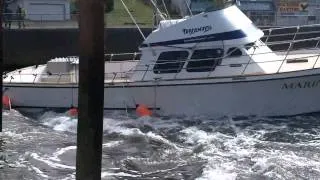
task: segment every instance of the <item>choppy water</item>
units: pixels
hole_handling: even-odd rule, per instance
[[[106,112],[104,120],[103,167],[101,176],[105,179],[216,179],[320,179],[320,114],[280,118],[246,117],[238,118],[224,117],[220,118],[200,117],[173,117],[151,118],[137,118],[133,115],[128,116],[119,112]],[[4,132],[0,134],[0,179],[60,179],[66,180],[75,178],[75,169],[76,135],[77,119],[71,119],[64,114],[49,112],[43,113],[33,118],[28,118],[14,110],[4,112]]]

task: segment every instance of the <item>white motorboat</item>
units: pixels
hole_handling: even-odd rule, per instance
[[[266,35],[259,29],[240,11],[235,4],[218,10],[211,10],[195,15],[175,20],[167,19],[161,20],[157,28],[147,37],[139,48],[139,53],[111,55],[105,63],[104,109],[121,110],[135,109],[137,104],[143,104],[163,115],[257,115],[265,116],[292,115],[320,111],[320,102],[317,98],[320,94],[320,64],[319,37],[300,40],[295,39],[301,27],[298,27],[296,32],[289,34],[294,37],[284,43],[290,44],[288,51],[272,51],[269,47],[268,39],[271,33]],[[53,58],[44,65],[32,66],[6,73],[3,79],[4,83],[3,88],[4,95],[11,98],[12,108],[67,108],[78,105],[78,66],[79,61],[77,57]],[[294,43],[316,41],[316,45],[312,48],[304,49],[293,49]],[[115,56],[132,55],[131,60],[121,61],[115,61]],[[275,29],[271,29],[267,32],[271,32]]]

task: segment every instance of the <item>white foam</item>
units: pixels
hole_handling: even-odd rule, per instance
[[[50,161],[51,160],[59,162],[62,160],[59,159],[59,155],[60,156],[68,151],[73,150],[74,150],[78,147],[74,146],[70,146],[68,147],[59,149],[58,151],[54,153],[52,157],[50,157]]]
[[[109,177],[109,176],[124,177],[141,177],[141,175],[134,175],[122,172],[116,173],[106,172],[102,172],[101,175],[102,178]]]
[[[200,180],[235,180],[237,176],[237,174],[235,173],[230,173],[225,170],[221,169],[204,169],[203,176],[195,179]]]
[[[290,135],[313,137],[311,141],[298,143],[276,142],[269,141],[264,139],[266,134],[286,130],[289,126],[285,123],[268,124],[270,120],[266,118],[264,122],[259,121],[256,125],[254,120],[250,119],[252,125],[238,126],[243,123],[249,124],[245,121],[226,118],[220,121],[211,118],[207,122],[203,116],[199,121],[203,124],[196,124],[192,126],[175,133],[179,134],[179,139],[184,141],[178,143],[173,140],[167,139],[162,128],[166,128],[170,130],[176,127],[185,126],[184,121],[191,121],[190,125],[194,120],[198,121],[199,118],[189,120],[183,119],[174,119],[164,120],[156,118],[146,117],[135,119],[124,117],[120,114],[115,113],[103,120],[103,127],[105,135],[112,133],[120,134],[120,139],[103,144],[103,148],[111,148],[123,144],[128,137],[142,137],[148,144],[150,140],[154,140],[170,146],[169,148],[162,150],[161,154],[164,158],[173,151],[178,153],[168,157],[172,158],[173,164],[181,160],[187,162],[189,157],[206,162],[201,175],[197,180],[212,179],[232,180],[241,177],[241,174],[257,174],[269,177],[282,177],[280,170],[274,170],[275,168],[285,170],[304,168],[312,169],[312,171],[320,172],[320,161],[316,160],[320,157],[306,157],[298,153],[290,153],[289,148],[299,149],[299,147],[318,148],[320,143],[319,141],[320,133],[310,135],[299,129]],[[64,114],[59,114],[50,112],[45,114],[41,117],[42,123],[51,128],[58,131],[66,131],[76,133],[77,119],[72,119]],[[62,164],[60,156],[71,150],[76,150],[75,145],[55,150],[51,157],[42,157],[32,152],[31,157],[47,164],[51,167],[61,169],[75,169],[75,167]],[[118,173],[108,172],[103,172],[100,177],[141,177],[135,173],[129,174],[116,169]],[[157,166],[157,160],[150,158],[140,158],[143,164]],[[5,136],[23,138],[23,136],[9,131]],[[144,125],[151,126],[149,133],[141,130]],[[188,157],[181,156],[180,152],[188,153]],[[169,168],[158,172],[167,171],[175,171]],[[242,163],[247,161],[251,163],[245,164],[242,168]],[[136,173],[146,174],[143,170]],[[213,127],[202,127],[207,124]],[[110,167],[107,171],[114,171]],[[190,150],[198,150],[194,152]],[[318,130],[316,127],[314,131]],[[223,131],[227,129],[226,133]]]
[[[65,131],[75,133],[77,132],[77,127],[78,119],[74,118],[72,118],[63,113],[61,114],[53,112],[47,112],[40,116],[39,118],[42,124],[49,127],[53,128],[53,130],[60,131]],[[132,120],[130,120],[124,121],[120,119],[115,120],[115,119],[108,118],[104,118],[103,121],[103,130],[112,133],[112,132],[121,133],[124,135],[130,135],[135,133],[139,133],[138,131],[129,129],[124,127],[121,126],[126,123],[133,124],[138,124],[139,122]]]
[[[44,178],[48,179],[49,177],[49,176],[45,174],[39,169],[33,166],[30,167],[38,174],[36,175],[38,175],[42,177],[43,178]]]
[[[74,174],[69,174],[68,177],[66,177],[60,180],[72,180],[76,179],[76,173],[72,173]]]
[[[77,119],[72,118],[68,116],[65,114],[60,114],[53,112],[46,112],[39,118],[42,123],[46,126],[51,127],[55,130],[58,131],[66,131],[76,133],[77,129]]]
[[[21,134],[17,134],[16,132],[10,131],[5,131],[0,134],[1,135],[2,134],[4,136],[11,137],[9,138],[14,138],[16,140],[20,140],[24,139],[23,135]]]
[[[31,153],[30,156],[36,160],[40,161],[44,163],[53,168],[62,169],[70,169],[74,170],[77,169],[73,166],[70,166],[57,163],[51,161],[47,158],[41,157],[37,154],[35,153]]]
[[[111,142],[110,142],[102,144],[103,148],[108,148],[112,147],[117,146],[123,143],[125,141],[113,141]]]

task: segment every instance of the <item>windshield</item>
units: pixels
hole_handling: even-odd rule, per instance
[[[190,8],[193,13],[196,14],[201,12],[205,12],[218,10],[223,9],[232,5],[236,3],[236,0],[191,0]]]

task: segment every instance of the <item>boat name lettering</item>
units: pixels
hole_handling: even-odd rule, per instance
[[[299,89],[314,88],[319,87],[320,83],[320,80],[316,80],[314,81],[310,81],[300,82],[284,83],[282,87],[282,89]]]
[[[183,29],[183,33],[186,35],[189,34],[187,35],[192,35],[196,33],[201,32],[205,33],[212,30],[212,26],[204,26],[200,27],[187,29]]]

